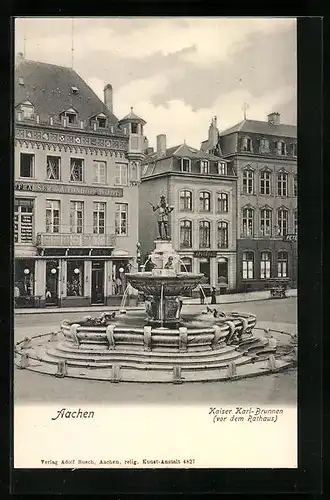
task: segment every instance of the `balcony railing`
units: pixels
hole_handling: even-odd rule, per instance
[[[102,247],[115,247],[116,238],[115,234],[87,234],[65,233],[37,233],[37,246],[40,247],[60,247],[58,248],[67,247],[93,248]]]

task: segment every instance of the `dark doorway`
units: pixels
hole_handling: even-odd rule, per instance
[[[208,258],[201,258],[200,261],[200,273],[204,274],[205,278],[205,282],[206,284],[210,284],[210,259]]]
[[[50,306],[58,305],[58,299],[59,277],[59,260],[46,260],[46,280],[45,301],[45,305]]]
[[[104,261],[92,261],[92,269],[91,300],[92,304],[104,304]]]
[[[220,292],[225,293],[225,292],[228,288],[228,259],[226,258],[219,258],[218,263],[218,285],[220,289]]]

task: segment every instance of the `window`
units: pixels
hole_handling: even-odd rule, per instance
[[[60,178],[60,157],[54,156],[47,156],[47,160],[46,169],[47,180],[59,180]]]
[[[282,172],[277,174],[277,195],[282,197],[286,197],[287,195],[287,173]]]
[[[269,145],[269,140],[267,139],[260,139],[259,152],[262,153],[269,153],[270,150]]]
[[[288,216],[288,211],[285,209],[279,209],[277,213],[277,221],[278,235],[280,236],[284,236],[287,234]]]
[[[199,196],[200,202],[200,211],[210,211],[211,207],[210,200],[210,193],[205,191],[201,191]]]
[[[105,234],[105,217],[106,203],[104,202],[94,202],[93,205],[93,233],[96,234]]]
[[[127,185],[128,181],[128,168],[127,164],[122,164],[116,163],[116,171],[115,184],[118,185]]]
[[[28,103],[25,103],[20,106],[20,108],[24,119],[32,119],[34,114],[34,107],[33,105]]]
[[[191,162],[189,158],[182,158],[181,161],[181,171],[184,172],[190,172],[191,168]]]
[[[188,190],[184,190],[180,191],[180,210],[183,211],[191,211],[192,209],[192,192]]]
[[[217,211],[221,213],[227,213],[228,211],[228,194],[226,193],[218,193],[217,198]]]
[[[221,222],[218,222],[218,230],[217,234],[218,238],[218,248],[228,248],[228,223],[223,221],[219,221]]]
[[[60,201],[58,200],[46,200],[46,232],[49,233],[59,233],[60,227]]]
[[[192,272],[192,259],[187,257],[180,260],[180,265],[181,263],[180,270],[182,272]]]
[[[253,148],[252,147],[252,141],[250,137],[244,137],[243,142],[243,151],[245,151],[252,152]]]
[[[265,195],[270,195],[271,191],[271,173],[267,171],[261,171],[260,176],[260,194]]]
[[[260,278],[263,279],[267,279],[271,277],[271,253],[269,252],[261,252],[260,269]]]
[[[286,155],[286,145],[284,141],[277,141],[276,146],[276,151],[278,155]]]
[[[84,296],[84,260],[67,260],[67,296]]]
[[[73,182],[83,182],[84,178],[84,163],[83,159],[71,158],[70,159],[70,181]]]
[[[136,123],[131,123],[131,133],[133,134],[137,134],[138,132],[138,124]]]
[[[100,128],[105,128],[106,126],[106,118],[102,117],[98,117],[97,120],[97,126]]]
[[[243,279],[253,279],[254,275],[254,256],[253,252],[244,252],[243,254],[243,258],[242,265],[243,263],[242,275]]]
[[[71,112],[66,112],[65,115],[67,119],[68,124],[73,125],[76,123],[77,119],[77,115],[75,113]]]
[[[288,256],[287,252],[283,251],[279,251],[278,253],[277,272],[277,277],[281,278],[285,278],[288,277]]]
[[[33,237],[33,221],[34,199],[25,198],[16,198],[14,204],[14,243],[32,243]]]
[[[187,220],[183,220],[181,221],[180,222],[180,247],[183,248],[188,248],[192,247],[192,225],[191,221]]]
[[[296,197],[297,197],[298,185],[297,179],[297,175],[295,174],[293,177],[293,196]]]
[[[242,235],[245,236],[253,236],[254,232],[254,210],[251,208],[245,208],[247,209],[243,209],[242,216]]]
[[[218,162],[218,174],[221,175],[227,175],[227,164],[224,162]]]
[[[206,221],[200,221],[199,224],[199,244],[200,248],[209,248],[210,246],[210,222]]]
[[[209,162],[206,160],[201,160],[200,165],[200,173],[203,174],[208,174],[209,172]]]
[[[293,215],[293,226],[294,234],[297,234],[298,232],[298,214],[297,210],[294,210]]]
[[[93,182],[99,184],[106,184],[106,162],[104,161],[93,161]]]
[[[245,169],[243,172],[243,193],[246,194],[253,194],[254,184],[254,173],[253,171],[249,169]]]
[[[291,146],[291,152],[292,156],[297,157],[297,143],[292,143]]]
[[[127,235],[128,233],[128,205],[126,204],[116,204],[116,210],[115,227],[115,231],[117,235]]]
[[[84,213],[83,209],[84,207],[83,202],[77,201],[70,201],[70,231],[71,233],[75,233],[82,234],[83,232],[83,219]]]
[[[29,178],[33,178],[34,176],[34,172],[35,158],[34,154],[24,153],[20,153],[20,177]]]
[[[262,236],[270,236],[272,232],[272,211],[269,209],[262,209],[260,213],[260,232]]]

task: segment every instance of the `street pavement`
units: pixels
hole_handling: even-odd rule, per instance
[[[194,383],[179,385],[167,384],[113,383],[88,380],[79,380],[67,378],[59,379],[48,375],[40,374],[14,368],[14,398],[16,403],[57,402],[75,404],[85,402],[106,404],[111,403],[125,404],[136,403],[156,403],[160,404],[191,403],[233,404],[239,402],[243,404],[296,404],[297,372],[293,369],[277,374],[229,382]],[[225,311],[250,312],[257,315],[258,321],[257,326],[263,327],[270,326],[275,329],[292,333],[296,332],[297,314],[297,300],[294,296],[286,299],[279,299],[233,304],[216,304],[216,309]],[[14,334],[14,343],[27,336],[31,336],[58,330],[60,322],[64,319],[74,320],[82,317],[84,313],[71,311],[52,314],[39,314],[19,315],[15,316]],[[206,307],[198,304],[184,305],[184,310],[199,313]]]

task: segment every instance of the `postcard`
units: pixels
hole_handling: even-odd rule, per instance
[[[149,17],[21,18],[15,19],[14,104],[14,322],[14,469],[159,469],[254,468],[293,469],[298,467],[297,440],[297,266],[298,258],[297,109],[296,18]]]

